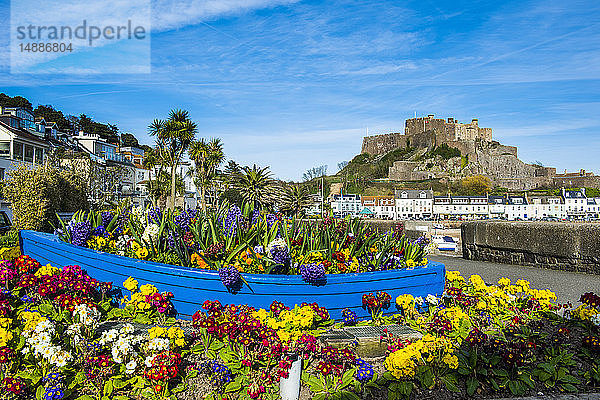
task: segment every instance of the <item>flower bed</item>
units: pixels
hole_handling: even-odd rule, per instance
[[[129,208],[99,212],[78,212],[69,223],[56,230],[62,240],[80,246],[133,258],[204,269],[219,270],[223,283],[227,287],[235,287],[244,281],[239,272],[257,274],[283,274],[300,275],[308,284],[319,285],[324,284],[326,274],[354,273],[409,268],[427,264],[426,255],[427,242],[423,239],[410,243],[404,236],[400,225],[392,232],[380,233],[364,225],[361,220],[345,221],[330,219],[310,222],[284,218],[274,214],[262,215],[250,205],[246,205],[243,211],[238,207],[222,208],[204,213],[198,210],[176,211],[153,209]]]
[[[316,304],[299,304],[292,308],[276,301],[267,309],[256,309],[243,305],[227,305],[207,299],[188,325],[173,318],[172,294],[160,292],[154,285],[140,285],[133,276],[123,281],[124,297],[119,295],[116,286],[98,281],[76,266],[57,268],[22,256],[0,264],[0,281],[4,288],[0,295],[0,398],[75,399],[190,399],[203,397],[213,399],[274,399],[278,397],[278,381],[287,376],[294,357],[303,358],[302,386],[307,395],[317,399],[336,398],[357,399],[386,394],[391,398],[462,398],[473,395],[503,395],[561,391],[588,391],[600,385],[599,354],[600,297],[590,293],[582,295],[581,306],[559,305],[552,291],[531,289],[528,282],[502,279],[495,285],[486,285],[477,274],[466,280],[455,272],[448,272],[446,292],[440,297],[416,298],[405,294],[392,300],[386,293],[365,293],[362,305],[372,313],[373,321],[359,321],[350,310],[344,310],[344,322],[336,323],[330,319],[328,311]],[[378,359],[362,359],[353,348],[334,348],[318,340],[321,333],[333,326],[379,324],[404,323],[423,333],[420,340],[405,341],[386,334],[381,339],[388,347],[387,355]],[[121,321],[120,329],[105,329],[99,334],[96,329],[106,320]],[[135,332],[132,322],[153,323],[143,332]],[[394,305],[399,309],[395,315],[384,315],[381,311]],[[192,335],[185,335],[183,328],[192,328]]]

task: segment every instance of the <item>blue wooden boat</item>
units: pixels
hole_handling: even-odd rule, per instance
[[[213,271],[169,265],[134,259],[97,251],[63,242],[56,235],[31,231],[20,231],[20,244],[23,253],[39,261],[43,265],[49,263],[54,266],[79,265],[96,279],[119,286],[131,275],[141,284],[152,283],[161,291],[171,291],[174,295],[173,303],[180,317],[189,319],[199,309],[205,300],[218,300],[223,304],[246,304],[259,308],[268,308],[275,299],[293,308],[295,304],[316,302],[329,310],[331,317],[339,320],[343,309],[347,307],[356,312],[360,318],[368,317],[368,312],[362,309],[362,294],[384,290],[392,296],[392,305],[386,312],[395,312],[394,301],[398,295],[407,294],[424,297],[430,294],[440,296],[444,290],[445,268],[443,264],[436,262],[409,270],[394,270],[375,272],[327,275],[326,283],[320,287],[308,284],[298,275],[243,274],[252,291],[245,284],[238,293],[230,293],[223,285],[217,272]]]

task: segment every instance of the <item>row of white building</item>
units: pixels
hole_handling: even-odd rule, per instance
[[[0,180],[4,179],[6,173],[15,168],[19,164],[31,165],[42,164],[51,152],[61,148],[72,154],[80,153],[87,154],[91,160],[101,166],[108,167],[118,166],[121,172],[118,181],[110,187],[102,189],[113,192],[117,199],[130,198],[135,205],[146,205],[150,203],[147,186],[148,181],[156,177],[158,168],[152,169],[144,168],[144,150],[136,147],[122,147],[115,143],[110,142],[96,135],[81,131],[74,135],[59,131],[56,123],[40,119],[36,119],[31,111],[22,107],[0,107]],[[178,167],[177,174],[183,178],[185,193],[178,200],[177,204],[189,208],[196,208],[198,195],[193,178],[189,172],[192,163],[184,161]],[[9,204],[0,198],[0,209],[10,213]]]
[[[600,198],[587,197],[584,189],[578,190],[568,190],[562,189],[560,196],[534,195],[514,195],[508,194],[504,196],[434,196],[432,190],[397,189],[394,196],[363,196],[355,194],[338,194],[330,196],[330,206],[335,217],[365,217],[400,220],[413,219],[455,219],[459,220],[482,219],[532,220],[551,219],[595,219],[600,218]]]

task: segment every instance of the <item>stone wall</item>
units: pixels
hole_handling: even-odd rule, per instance
[[[393,150],[406,147],[407,141],[407,137],[400,133],[392,133],[388,134],[364,137],[362,147],[361,153],[367,153],[373,155],[385,154]]]
[[[600,224],[532,222],[478,221],[462,223],[461,228],[463,258],[468,259],[513,264],[570,271],[600,274]]]

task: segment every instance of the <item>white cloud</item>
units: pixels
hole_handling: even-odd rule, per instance
[[[235,14],[249,11],[254,9],[269,8],[282,5],[294,4],[300,0],[175,0],[161,1],[155,0],[152,5],[153,9],[153,30],[160,31],[175,29],[189,25],[193,25],[206,20],[214,18],[218,16]]]

